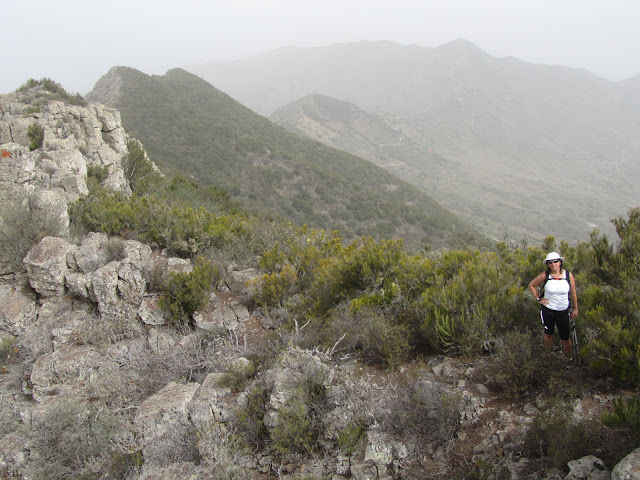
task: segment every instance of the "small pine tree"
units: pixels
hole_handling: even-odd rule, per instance
[[[27,136],[30,140],[29,149],[31,151],[38,149],[42,146],[44,139],[44,128],[35,122],[28,126]]]

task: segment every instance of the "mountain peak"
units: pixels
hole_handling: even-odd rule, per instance
[[[438,47],[436,49],[445,52],[448,54],[466,54],[483,55],[488,56],[488,54],[471,42],[461,38],[448,42]]]

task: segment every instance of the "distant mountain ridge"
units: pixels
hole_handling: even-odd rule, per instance
[[[624,214],[640,197],[640,81],[635,77],[615,84],[585,71],[566,67],[530,64],[513,58],[494,58],[466,41],[457,40],[436,48],[398,45],[390,42],[364,42],[321,48],[288,48],[240,61],[189,67],[194,72],[258,112],[268,114],[294,101],[308,102],[306,95],[317,94],[354,105],[379,119],[387,119],[408,144],[378,151],[380,162],[355,147],[346,119],[337,131],[346,133],[341,140],[335,134],[329,144],[360,154],[381,165],[403,162],[411,167],[405,177],[445,206],[498,239],[504,233],[517,239],[540,240],[548,235],[573,241],[586,239],[594,227],[612,234],[609,218]],[[287,127],[303,131],[305,126],[294,127],[291,118],[285,119],[280,111],[272,117]]]
[[[448,245],[456,241],[487,241],[474,228],[445,209],[423,192],[363,159],[293,134],[240,104],[202,79],[183,70],[175,69],[162,76],[149,76],[128,67],[115,67],[99,80],[87,99],[112,106],[120,111],[123,124],[132,136],[141,140],[151,159],[162,168],[187,176],[204,184],[213,184],[229,192],[233,198],[246,206],[267,216],[278,215],[315,228],[338,229],[349,238],[361,235],[370,235],[376,238],[403,238],[408,244],[439,246]]]

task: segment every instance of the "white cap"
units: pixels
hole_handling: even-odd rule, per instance
[[[545,260],[544,261],[545,265],[548,261],[552,260],[559,259],[563,262],[565,261],[565,258],[560,255],[559,253],[555,252],[552,252],[548,253]]]

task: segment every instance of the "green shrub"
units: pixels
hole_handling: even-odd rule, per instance
[[[343,429],[338,433],[337,444],[339,449],[346,455],[352,455],[358,446],[366,431],[365,425],[361,421],[352,421]]]
[[[317,438],[316,438],[311,418],[309,417],[307,408],[304,402],[300,399],[291,399],[287,404],[280,407],[277,413],[278,422],[271,433],[270,437],[273,442],[275,448],[280,454],[303,453],[310,453],[316,444]]]
[[[228,367],[219,381],[219,384],[230,389],[235,392],[241,391],[250,379],[254,376],[256,369],[254,364],[250,363],[248,366],[240,365],[232,365]]]
[[[640,326],[629,320],[617,316],[613,318],[604,313],[604,309],[597,307],[586,315],[591,327],[596,327],[598,333],[584,348],[585,357],[592,369],[603,376],[610,374],[627,384],[636,385],[640,380],[640,360],[638,346],[640,339]]]
[[[133,195],[127,199],[122,193],[108,191],[103,188],[97,188],[90,196],[82,198],[70,207],[70,214],[74,227],[80,230],[105,232],[110,235],[120,235],[149,242],[156,242],[160,245],[183,257],[192,257],[209,248],[216,248],[228,241],[233,241],[234,237],[244,233],[244,219],[240,216],[217,216],[202,207],[194,209],[177,200],[173,201],[163,197],[154,195],[142,196]]]
[[[22,262],[28,251],[46,236],[57,236],[64,232],[56,214],[48,208],[38,208],[35,196],[29,196],[23,202],[19,199],[8,205],[0,213],[0,252],[0,264],[3,263],[15,272],[23,271],[25,267]]]
[[[434,262],[434,280],[422,294],[427,314],[422,323],[423,334],[425,338],[432,338],[436,348],[449,353],[476,354],[483,352],[498,332],[517,324],[522,315],[523,293],[522,282],[514,263],[503,263],[496,252],[472,251],[447,251]]]
[[[296,291],[296,287],[297,279],[296,274],[290,264],[285,264],[280,271],[265,275],[251,280],[248,286],[252,294],[253,301],[257,304],[263,307],[272,307],[283,306],[286,302]]]
[[[50,99],[62,101],[68,104],[82,106],[86,106],[86,102],[82,96],[78,93],[70,94],[58,83],[48,78],[43,78],[40,80],[30,79],[15,91],[20,92],[25,92],[33,88],[39,88],[45,91]]]
[[[109,173],[108,167],[104,166],[96,165],[87,165],[87,173],[88,181],[90,177],[94,179],[99,184],[103,183],[108,177]]]
[[[277,412],[277,424],[270,433],[270,438],[279,454],[303,454],[313,452],[318,446],[319,439],[322,438],[324,426],[321,419],[327,409],[325,388],[322,381],[322,375],[307,376],[300,382],[294,392],[293,398],[289,399],[286,404],[280,407]]]
[[[609,427],[624,428],[631,430],[636,438],[640,438],[640,398],[635,396],[627,399],[618,397],[614,401],[613,410],[604,414],[602,418],[603,423]]]
[[[153,181],[159,181],[160,177],[155,171],[151,163],[147,157],[141,143],[132,139],[127,144],[128,153],[123,157],[122,162],[125,177],[131,188],[135,192],[141,193],[145,192]]]
[[[44,139],[44,128],[37,123],[33,123],[28,126],[27,132],[27,136],[30,140],[29,149],[31,151],[38,149],[42,146]]]
[[[164,294],[161,298],[159,304],[161,309],[168,313],[171,323],[178,328],[193,325],[192,314],[209,303],[209,295],[213,287],[219,279],[219,274],[217,269],[202,257],[198,257],[191,273],[175,272],[170,273],[164,288]]]
[[[4,337],[4,333],[2,338],[0,338],[0,373],[3,373],[4,367],[4,363],[8,361],[12,355],[16,353],[16,337],[10,336]]]
[[[266,407],[270,394],[268,390],[261,383],[257,383],[247,392],[246,406],[239,407],[235,410],[232,423],[240,435],[248,445],[263,446],[268,437],[268,430],[264,423],[264,418],[266,411]]]

